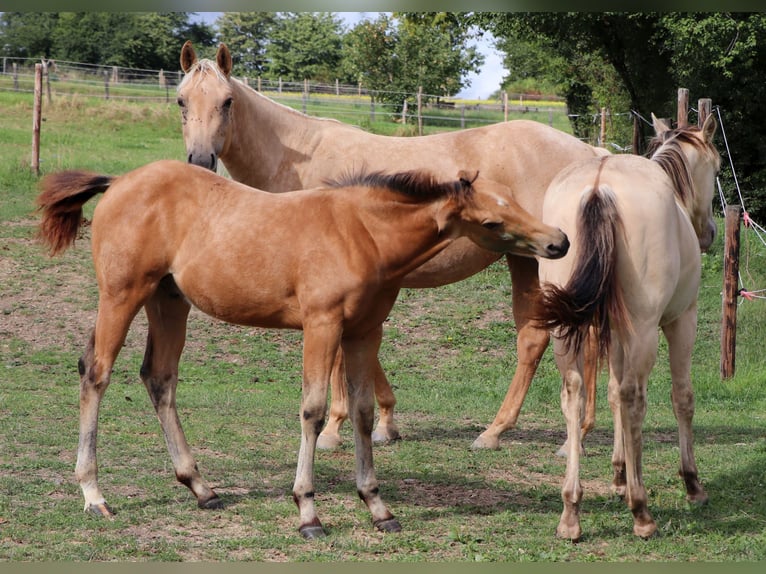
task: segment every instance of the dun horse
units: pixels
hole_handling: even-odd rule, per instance
[[[504,194],[501,185],[461,172],[459,180],[440,184],[435,178],[414,172],[351,177],[336,186],[278,195],[259,191],[184,162],[160,160],[116,178],[79,171],[52,174],[44,180],[38,204],[42,212],[41,235],[54,254],[67,248],[75,239],[82,216],[82,205],[98,193],[107,192],[95,208],[92,224],[92,254],[99,290],[96,326],[80,362],[80,434],[76,471],[87,509],[103,516],[112,514],[97,483],[96,441],[99,405],[109,384],[112,367],[135,315],[144,307],[148,320],[148,338],[140,375],[155,407],[178,479],[194,493],[200,507],[218,507],[221,501],[200,474],[181,427],[175,403],[179,359],[184,346],[187,318],[192,304],[215,318],[243,325],[303,330],[303,382],[300,412],[302,435],[293,493],[300,515],[300,531],[307,539],[324,534],[314,503],[313,469],[316,441],[325,417],[328,386],[336,357],[343,356],[356,444],[356,484],[359,495],[369,508],[374,525],[382,531],[397,531],[401,527],[381,499],[373,467],[371,435],[374,419],[373,383],[383,323],[397,296],[404,276],[447,247],[458,237],[465,237],[491,251],[543,257],[562,257],[569,244],[565,234],[532,218]]]
[[[392,171],[426,169],[446,180],[467,165],[479,170],[482,176],[508,186],[510,196],[535,217],[540,217],[544,191],[556,173],[569,163],[607,153],[558,130],[533,121],[522,120],[448,133],[419,137],[392,137],[375,135],[334,120],[313,118],[272,101],[231,76],[232,60],[229,50],[222,43],[215,60],[198,60],[190,41],[183,46],[180,59],[185,76],[178,88],[178,102],[182,114],[183,132],[189,162],[215,170],[220,158],[233,179],[266,191],[283,192],[317,186],[346,168]],[[512,280],[512,311],[517,332],[517,368],[505,398],[493,422],[473,443],[474,448],[499,448],[499,435],[514,426],[538,363],[549,342],[549,335],[529,321],[538,288],[537,261],[511,254],[506,256]],[[403,287],[423,288],[440,286],[468,278],[497,260],[500,256],[465,239],[454,242],[444,251],[404,277]],[[376,366],[375,391],[379,406],[379,422],[373,434],[375,442],[400,438],[394,419],[395,397],[380,365]],[[346,416],[343,388],[334,377],[330,415],[319,444],[329,449],[340,443],[339,428]],[[592,427],[595,415],[594,393],[590,393],[588,416],[584,424],[584,433]],[[595,387],[595,371],[588,376],[588,384]]]
[[[609,375],[609,401],[614,417],[613,491],[625,497],[634,517],[634,534],[649,538],[657,529],[649,511],[642,476],[642,425],[646,410],[647,380],[656,359],[660,327],[668,343],[673,406],[679,429],[680,469],[690,502],[704,503],[708,496],[699,481],[693,450],[692,425],[694,402],[690,373],[697,320],[697,298],[701,272],[700,251],[709,248],[717,231],[712,213],[714,181],[721,159],[711,142],[717,124],[711,115],[701,128],[693,127],[671,130],[654,118],[657,136],[650,147],[651,159],[628,155],[614,156],[573,164],[554,179],[543,204],[543,221],[562,228],[574,240],[570,256],[559,262],[540,261],[540,277],[543,293],[539,316],[542,324],[553,329],[556,361],[563,378],[561,401],[567,424],[569,451],[562,493],[564,508],[557,531],[560,536],[577,540],[581,534],[579,515],[582,491],[579,479],[579,437],[583,404],[581,343],[588,328],[595,327],[599,330],[601,356],[608,353]]]

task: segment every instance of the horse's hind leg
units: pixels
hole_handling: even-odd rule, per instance
[[[342,425],[348,418],[348,400],[346,388],[346,381],[345,364],[342,351],[339,349],[336,359],[333,365],[333,369],[331,377],[331,398],[330,409],[327,423],[317,439],[317,448],[324,450],[332,450],[337,448],[341,445],[342,441],[340,434],[340,429]]]
[[[108,506],[98,485],[97,448],[98,416],[101,401],[110,382],[112,367],[123,344],[131,322],[140,307],[135,301],[129,301],[127,305],[117,305],[102,296],[99,303],[96,325],[85,351],[79,361],[78,367],[80,375],[80,407],[79,440],[75,475],[81,487],[85,502],[85,510],[101,516],[110,516],[114,513]]]
[[[708,496],[698,479],[698,473],[693,448],[692,420],[694,413],[694,396],[690,374],[691,368],[692,348],[696,337],[697,313],[696,304],[673,323],[662,328],[668,343],[669,357],[672,385],[671,397],[675,416],[678,424],[681,462],[679,473],[685,483],[688,501],[703,504],[707,502]]]
[[[348,400],[346,390],[345,365],[343,364],[342,353],[340,353],[339,358],[334,367],[331,384],[331,405],[327,423],[319,437],[317,444],[317,448],[330,450],[338,447],[341,443],[340,428],[348,417]],[[379,422],[372,434],[373,443],[383,443],[400,439],[401,435],[394,420],[394,409],[396,400],[390,385],[377,357],[376,356],[375,394],[379,407]]]
[[[195,494],[200,508],[221,508],[221,501],[201,476],[183,432],[176,408],[176,389],[178,381],[178,365],[185,342],[186,326],[190,306],[178,289],[170,276],[166,276],[160,283],[159,287],[145,305],[149,328],[144,359],[141,369],[141,378],[150,396],[161,425],[177,479]]]
[[[401,439],[400,433],[394,419],[394,409],[396,402],[391,386],[379,361],[379,359],[376,354],[375,359],[374,392],[379,409],[378,423],[372,433],[372,439],[373,443],[384,443]]]
[[[385,532],[397,532],[401,530],[401,526],[382,501],[379,491],[379,486],[374,470],[371,435],[374,419],[374,410],[373,381],[379,366],[377,358],[383,328],[378,328],[363,338],[343,341],[344,354],[346,358],[349,405],[349,410],[354,428],[356,464],[356,481],[358,494],[370,510],[374,527]]]
[[[556,338],[554,353],[557,365],[562,376],[561,401],[561,408],[566,421],[567,435],[567,459],[566,472],[561,492],[563,505],[563,509],[557,529],[557,536],[575,541],[581,538],[580,511],[583,492],[579,476],[580,470],[580,455],[581,433],[585,404],[583,380],[583,359],[566,350],[562,342]]]
[[[658,336],[656,327],[637,330],[630,342],[630,347],[625,349],[623,371],[619,386],[620,417],[622,425],[626,467],[626,502],[633,515],[634,521],[634,534],[643,538],[648,538],[655,532],[657,527],[648,509],[648,499],[642,476],[642,428],[647,406],[647,383],[649,375],[656,359]]]

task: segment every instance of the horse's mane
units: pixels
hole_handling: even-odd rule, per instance
[[[323,121],[342,123],[333,118],[326,118],[309,115],[265,96],[247,84],[232,76],[228,78],[224,75],[216,63],[209,59],[203,58],[195,62],[184,76],[182,80],[177,87],[177,92],[188,83],[191,82],[191,76],[195,75],[195,72],[199,72],[198,81],[200,81],[204,75],[211,73],[215,75],[219,81],[226,83],[230,80],[232,80],[245,90],[250,92],[256,96],[265,98],[272,104],[279,107],[288,113],[291,113],[304,118]]]
[[[473,189],[470,181],[463,179],[441,182],[429,171],[414,170],[397,173],[367,172],[348,173],[332,180],[324,181],[329,187],[340,188],[356,186],[375,187],[382,187],[415,200],[425,202],[445,198],[462,198],[470,195]]]
[[[686,206],[693,200],[694,188],[688,162],[680,146],[685,143],[697,148],[701,153],[709,155],[713,157],[718,156],[713,149],[697,137],[702,129],[696,126],[668,130],[652,138],[648,146],[646,154],[651,160],[657,162],[664,171],[670,177],[679,200]]]

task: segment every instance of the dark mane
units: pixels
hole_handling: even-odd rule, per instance
[[[665,172],[672,180],[676,193],[683,204],[688,205],[694,192],[690,171],[686,157],[681,148],[681,144],[685,143],[693,146],[703,153],[711,153],[693,134],[697,134],[702,130],[696,126],[687,126],[689,127],[669,130],[652,138],[648,146],[646,156],[658,163]]]
[[[681,144],[686,143],[699,148],[699,140],[691,135],[694,131],[700,132],[700,128],[693,126],[669,130],[652,138],[646,151],[646,155],[653,161],[657,162],[666,174],[670,177],[679,199],[685,206],[689,201],[694,190],[691,174],[686,158],[681,148]]]
[[[465,197],[472,192],[471,182],[464,179],[440,182],[430,172],[417,170],[388,174],[383,172],[359,173],[350,173],[343,175],[336,179],[325,181],[330,187],[339,188],[355,186],[376,187],[382,187],[400,194],[417,201],[432,201],[443,198],[454,198]]]

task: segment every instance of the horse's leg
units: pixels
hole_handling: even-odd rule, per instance
[[[586,399],[585,404],[585,415],[582,424],[580,440],[584,441],[585,436],[594,428],[595,424],[596,398],[596,391],[599,361],[598,352],[598,344],[596,331],[591,327],[585,339],[584,350],[583,378],[584,390]],[[567,456],[569,446],[567,440],[555,454],[563,457]],[[585,451],[581,441],[580,450],[580,454],[584,455]]]
[[[130,325],[141,305],[137,301],[129,300],[121,304],[114,303],[101,295],[99,302],[96,325],[87,347],[78,364],[80,376],[80,413],[78,450],[75,475],[81,487],[85,502],[85,510],[101,516],[112,516],[113,512],[108,506],[98,484],[97,445],[98,420],[100,403],[109,384],[113,364],[123,344]]]
[[[333,369],[339,350],[341,333],[340,320],[334,321],[331,317],[313,324],[308,322],[304,326],[303,371],[302,396],[300,412],[302,435],[293,490],[293,498],[298,508],[300,522],[299,531],[304,538],[314,538],[324,536],[325,532],[316,512],[314,498],[314,462],[317,440],[323,426],[327,407],[327,394]]]
[[[620,383],[623,371],[623,348],[619,345],[613,345],[610,351],[609,364],[608,401],[613,417],[613,451],[611,460],[613,469],[613,478],[611,486],[612,494],[624,499],[626,492],[626,471],[625,454],[622,427],[622,420],[620,414]]]
[[[549,334],[547,330],[539,328],[533,324],[531,315],[534,301],[539,292],[538,267],[535,259],[508,255],[507,260],[511,274],[512,290],[512,309],[517,332],[517,347],[518,363],[511,383],[502,404],[493,421],[486,430],[478,436],[471,448],[499,449],[499,434],[515,426],[520,411],[538,364],[549,342]]]
[[[396,404],[396,400],[388,380],[376,354],[374,358],[374,390],[379,409],[379,416],[377,425],[372,434],[372,442],[378,444],[402,439],[400,433],[394,419],[394,408]]]
[[[342,351],[339,349],[333,368],[331,379],[331,399],[329,415],[326,425],[320,434],[317,441],[317,448],[325,450],[333,450],[339,447],[342,442],[340,434],[340,429],[342,425],[348,417],[348,399],[346,389],[346,380],[344,359]]]
[[[358,495],[369,508],[374,526],[383,532],[397,532],[401,530],[400,524],[393,516],[381,499],[379,492],[379,486],[374,470],[371,435],[374,421],[373,379],[379,366],[377,358],[383,328],[379,327],[362,338],[344,339],[342,344],[346,361],[349,403],[349,410],[354,428],[356,465],[356,482]]]
[[[579,515],[583,492],[579,477],[581,433],[585,402],[582,374],[583,359],[567,352],[560,340],[556,339],[554,343],[554,353],[559,370],[562,375],[561,406],[566,422],[568,446],[566,472],[561,492],[563,504],[563,509],[557,529],[557,536],[577,541],[581,538],[581,529]]]
[[[636,329],[636,334],[631,338],[630,347],[625,349],[623,374],[619,388],[620,413],[623,432],[626,466],[626,501],[634,517],[634,534],[643,538],[649,538],[656,530],[656,524],[649,513],[647,495],[642,476],[642,427],[646,412],[647,400],[646,395],[648,378],[656,358],[658,338],[657,328]]]
[[[327,423],[318,439],[317,448],[329,450],[337,448],[341,443],[340,428],[348,417],[348,409],[346,389],[345,369],[342,364],[342,352],[334,368],[331,383],[331,405]],[[372,434],[373,443],[384,443],[395,440],[399,440],[401,436],[394,420],[394,410],[396,399],[377,356],[375,357],[375,366],[374,389],[379,408],[379,422]]]
[[[694,503],[703,504],[707,502],[708,496],[698,479],[698,474],[693,447],[692,421],[695,407],[693,390],[690,376],[693,345],[696,337],[697,312],[696,303],[673,323],[662,328],[668,343],[669,357],[672,385],[671,397],[675,416],[678,424],[681,461],[679,474],[684,480],[687,492],[687,499]]]
[[[161,425],[177,479],[191,490],[196,497],[200,508],[218,508],[222,506],[220,499],[202,478],[183,432],[176,408],[176,389],[178,381],[178,365],[185,342],[186,326],[190,306],[168,275],[145,305],[148,322],[148,333],[145,354],[140,373],[143,382],[149,394]]]

